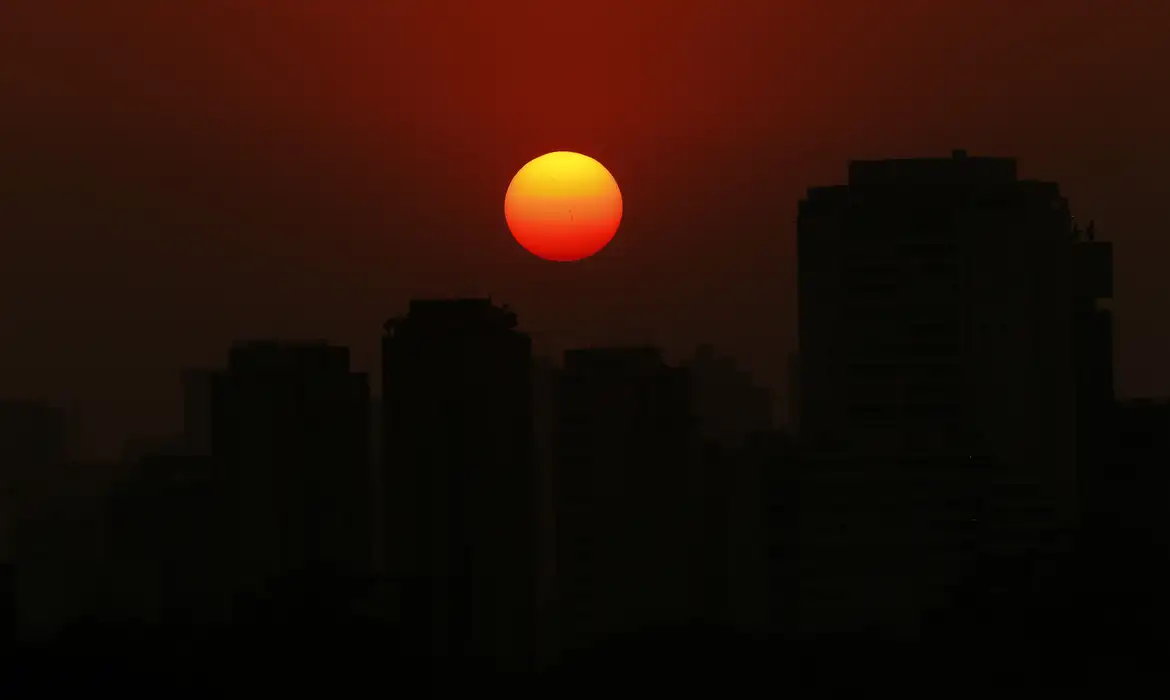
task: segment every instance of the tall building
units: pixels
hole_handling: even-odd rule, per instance
[[[234,567],[234,535],[226,493],[216,481],[214,466],[206,456],[154,454],[142,458],[108,496],[106,507],[107,555],[111,585],[106,605],[125,617],[176,622],[223,622],[230,611],[231,577]]]
[[[1077,296],[1074,309],[1074,362],[1076,379],[1077,443],[1078,476],[1081,484],[1082,499],[1093,499],[1093,490],[1102,473],[1107,470],[1114,426],[1115,403],[1112,311],[1102,303],[1112,297],[1112,243],[1096,240],[1091,222],[1087,231],[1076,230],[1079,241],[1076,249]]]
[[[1078,515],[1077,455],[1080,399],[1104,366],[1100,346],[1103,318],[1095,309],[1095,299],[1109,294],[1107,247],[1081,239],[1057,184],[1019,179],[1014,159],[974,157],[958,150],[949,158],[851,162],[848,185],[810,189],[799,207],[798,238],[800,440],[811,459],[801,501],[834,500],[831,529],[853,521],[858,537],[878,538],[916,562],[934,561],[940,568],[913,577],[940,594],[967,564],[941,560],[970,543],[972,524],[1012,520],[1010,539],[1050,539],[1071,529]],[[815,557],[840,563],[862,553],[827,555],[823,546]],[[923,529],[941,532],[949,527],[955,541],[922,537]],[[890,591],[915,589],[905,580],[888,582]],[[869,581],[855,570],[842,578]],[[1028,523],[1016,521],[1021,512],[1031,513]],[[1085,350],[1086,336],[1098,346]],[[1026,493],[1027,509],[1016,505]]]
[[[755,382],[750,372],[743,368],[731,357],[719,355],[711,345],[700,345],[693,356],[685,364],[691,375],[698,434],[703,441],[718,443],[726,447],[741,447],[750,435],[763,433],[771,429],[773,422],[773,403],[770,391]]]
[[[18,521],[26,514],[40,507],[38,499],[44,485],[64,459],[66,434],[64,414],[46,403],[30,400],[0,399],[0,558],[9,553],[10,539],[20,530]]]
[[[182,374],[183,430],[183,446],[190,454],[209,454],[211,445],[212,393],[212,381],[216,371],[208,369],[187,369]]]
[[[1080,555],[1085,564],[1084,576],[1091,598],[1099,603],[1107,628],[1101,632],[1111,638],[1152,639],[1170,620],[1170,601],[1165,593],[1170,586],[1170,529],[1166,515],[1170,499],[1170,400],[1129,399],[1117,402],[1112,419],[1114,431],[1112,446],[1102,452],[1102,458],[1085,489],[1085,513]]]
[[[389,320],[383,340],[383,450],[388,574],[399,595],[398,610],[407,629],[427,639],[430,653],[441,660],[511,665],[531,660],[535,620],[537,494],[533,474],[532,354],[530,337],[517,330],[516,314],[485,299],[413,300],[406,316]]]
[[[552,661],[557,653],[557,631],[558,617],[556,571],[556,523],[557,519],[556,472],[556,448],[555,444],[557,411],[556,392],[560,369],[552,359],[538,355],[533,360],[533,418],[534,440],[533,459],[537,499],[537,586],[536,590],[537,620],[536,648],[538,663]]]
[[[698,497],[699,474],[694,460],[696,427],[688,371],[667,365],[656,347],[567,350],[558,388],[559,417],[556,435],[558,508],[557,513],[557,572],[561,647],[568,650],[588,647],[615,635],[693,621],[703,588],[698,578],[705,563],[704,553],[695,552],[705,513]]]
[[[17,636],[17,609],[16,567],[11,563],[0,561],[0,654],[7,654],[15,647]],[[6,663],[7,658],[0,662],[0,668]]]
[[[17,583],[22,637],[31,641],[47,639],[71,619],[92,610],[101,589],[93,584],[100,580],[105,568],[104,498],[121,466],[115,462],[76,462],[67,460],[44,473],[21,493],[20,508],[14,512],[19,521],[11,534],[11,560],[18,572]]]
[[[704,605],[706,619],[713,624],[746,629],[761,623],[764,615],[765,558],[764,501],[761,487],[768,456],[765,445],[772,428],[773,401],[770,392],[755,382],[750,373],[738,365],[733,358],[717,354],[711,346],[702,344],[684,365],[690,373],[697,437],[703,444],[699,491],[706,506],[700,551],[705,551],[708,561],[700,577],[707,582]]]
[[[369,523],[369,390],[367,376],[350,370],[348,349],[321,343],[250,342],[231,348],[228,368],[212,377],[211,452],[223,475],[237,522],[240,573],[247,588],[310,571],[340,576],[366,575],[371,557]]]
[[[1054,183],[1018,179],[1014,159],[971,157],[957,150],[950,159],[909,159],[851,163],[847,186],[813,188],[800,204],[798,246],[801,415],[801,439],[817,448],[859,453],[980,455],[1036,475],[1064,511],[1075,514],[1076,490],[1077,381],[1075,355],[1078,311],[1085,300],[1107,292],[1098,244],[1078,241],[1067,202]]]
[[[799,354],[794,352],[789,356],[787,364],[787,384],[786,405],[788,430],[795,434],[799,434],[800,430],[800,359]]]

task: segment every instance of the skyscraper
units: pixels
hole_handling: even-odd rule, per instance
[[[348,349],[321,343],[250,342],[232,347],[228,368],[212,378],[211,448],[229,491],[238,530],[239,564],[246,584],[261,584],[267,579],[289,577],[310,571],[342,576],[366,574],[370,557],[369,522],[369,392],[367,375],[350,371]]]
[[[16,568],[11,562],[0,561],[0,653],[8,655],[14,647],[17,637],[17,605]],[[0,668],[7,661],[6,657],[4,662],[0,662]]]
[[[1115,402],[1112,310],[1102,302],[1112,297],[1112,243],[1096,240],[1091,222],[1087,231],[1076,230],[1079,240],[1076,249],[1077,292],[1074,310],[1074,361],[1076,381],[1077,463],[1082,499],[1092,500],[1108,466],[1110,448],[1113,444]]]
[[[801,439],[819,449],[864,454],[980,455],[1036,476],[1067,515],[1074,513],[1077,410],[1074,354],[1078,303],[1088,295],[1083,257],[1067,203],[1054,183],[1018,179],[1013,159],[970,157],[957,150],[950,159],[910,159],[851,163],[847,186],[813,188],[800,204],[798,246],[801,415]]]
[[[561,370],[551,358],[536,355],[533,360],[534,466],[537,498],[537,526],[538,540],[537,561],[538,571],[536,595],[537,615],[536,651],[539,662],[552,660],[558,652],[556,637],[558,618],[556,574],[556,523],[557,517],[555,433],[557,413],[556,389]]]
[[[738,365],[731,357],[717,354],[711,345],[701,345],[696,350],[695,356],[687,360],[685,366],[690,371],[698,433],[702,440],[717,443],[725,447],[740,447],[750,435],[765,433],[773,427],[773,400],[769,391],[757,383],[748,371]]]
[[[230,506],[206,456],[156,454],[143,457],[106,497],[106,559],[112,586],[105,604],[121,614],[174,621],[173,616],[201,622],[218,622],[230,611],[227,598],[231,592],[235,533],[231,520],[223,516]]]
[[[408,629],[427,638],[430,652],[443,660],[503,664],[526,663],[532,651],[536,576],[536,495],[533,474],[532,358],[530,337],[517,330],[516,314],[485,299],[413,300],[407,315],[388,321],[383,342],[383,452],[386,519],[387,569],[399,595],[398,610]]]
[[[1014,159],[973,157],[957,150],[950,158],[851,162],[848,185],[810,189],[799,207],[798,236],[800,438],[808,459],[802,485],[801,557],[818,562],[820,582],[805,583],[812,598],[846,600],[854,592],[857,605],[922,611],[924,603],[947,609],[946,594],[973,561],[956,554],[971,547],[1031,547],[1030,537],[1051,544],[1055,533],[1067,533],[1077,518],[1078,401],[1086,384],[1078,378],[1086,365],[1100,372],[1100,349],[1091,361],[1079,361],[1084,337],[1101,338],[1092,300],[1109,291],[1100,247],[1079,240],[1067,203],[1056,184],[1018,178]]]
[[[211,428],[212,379],[215,373],[212,369],[187,369],[182,374],[183,430],[183,445],[185,450],[192,454],[208,454],[210,450]]]
[[[703,445],[699,492],[707,506],[702,542],[709,557],[703,576],[707,582],[704,608],[707,619],[715,624],[748,627],[762,622],[765,573],[762,478],[769,456],[765,445],[771,431],[773,402],[771,395],[731,358],[717,354],[711,346],[702,345],[685,365],[690,375],[697,434]]]
[[[44,508],[43,498],[51,494],[53,481],[64,461],[66,436],[65,418],[62,412],[48,404],[33,400],[0,399],[0,558],[9,555],[13,538],[20,536],[22,519]]]
[[[697,579],[705,563],[705,552],[696,552],[704,515],[694,454],[696,429],[688,371],[667,365],[656,347],[568,350],[557,390],[559,407],[555,444],[557,468],[557,572],[561,643],[567,649],[590,646],[612,635],[693,621],[701,588]]]

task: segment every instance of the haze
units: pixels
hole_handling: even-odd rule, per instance
[[[488,294],[512,305],[545,351],[591,343],[660,342],[676,355],[712,339],[784,394],[786,359],[794,347],[793,217],[805,186],[843,182],[849,158],[944,155],[958,147],[980,155],[1019,156],[1023,176],[1058,181],[1079,215],[1116,243],[1119,386],[1156,396],[1170,391],[1170,337],[1158,299],[1170,293],[1165,267],[1170,202],[1167,8],[1144,0],[1081,2],[989,0],[970,7],[935,2],[837,3],[724,0],[601,0],[569,6],[544,2],[298,2],[5,0],[0,13],[0,381],[6,395],[34,395],[74,406],[81,421],[81,449],[91,455],[111,453],[126,435],[172,431],[178,426],[178,369],[221,362],[226,345],[240,336],[319,337],[354,346],[359,368],[375,371],[380,322],[405,308],[409,296]],[[573,267],[543,263],[515,246],[505,227],[499,204],[512,173],[530,158],[558,148],[589,153],[610,168],[626,195],[622,233],[599,255]]]

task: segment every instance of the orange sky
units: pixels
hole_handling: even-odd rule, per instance
[[[1117,242],[1120,383],[1130,393],[1170,393],[1170,334],[1163,320],[1170,279],[1161,269],[1167,253],[1170,143],[1167,139],[1170,7],[1149,0],[929,2],[779,2],[775,0],[596,0],[575,5],[524,0],[395,2],[196,0],[4,0],[0,8],[0,316],[7,327],[0,349],[0,391],[77,400],[87,422],[83,444],[108,450],[126,430],[166,430],[177,420],[174,373],[180,366],[218,360],[230,339],[242,335],[326,336],[355,346],[360,365],[372,370],[381,319],[402,309],[411,294],[487,293],[509,302],[546,345],[656,340],[678,355],[696,342],[714,339],[783,391],[785,357],[793,345],[793,214],[804,186],[842,182],[848,158],[929,155],[964,146],[974,154],[1017,155],[1025,176],[1060,181],[1076,212]],[[534,261],[509,238],[502,217],[502,195],[516,169],[536,154],[559,149],[579,150],[603,161],[622,186],[627,208],[621,233],[601,255],[573,268]]]

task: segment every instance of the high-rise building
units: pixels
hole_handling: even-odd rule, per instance
[[[1009,536],[1000,531],[994,541],[1047,541],[1070,531],[1078,515],[1077,456],[1080,403],[1087,388],[1100,389],[1103,318],[1093,300],[1108,294],[1108,247],[1081,239],[1057,184],[1019,179],[1014,159],[974,157],[958,150],[949,158],[851,162],[848,185],[810,189],[799,207],[798,236],[800,440],[808,458],[801,502],[810,505],[802,527],[804,553],[824,564],[840,564],[838,581],[864,582],[868,604],[891,604],[874,596],[881,586],[844,563],[856,564],[863,555],[875,561],[866,569],[886,582],[891,592],[916,590],[907,578],[889,577],[901,570],[926,588],[902,601],[912,608],[946,590],[968,563],[944,559],[972,542],[972,530],[996,531],[992,525],[1012,520]],[[832,513],[821,547],[810,544],[817,512]],[[826,553],[848,528],[870,543]],[[822,582],[813,597],[845,599],[845,594]],[[888,562],[903,554],[920,569],[912,575]],[[877,539],[892,548],[883,555]]]
[[[762,623],[765,579],[765,534],[763,516],[762,476],[769,459],[764,446],[772,428],[773,401],[770,393],[730,357],[718,354],[710,345],[701,345],[685,365],[690,374],[697,435],[703,445],[700,472],[701,485],[698,493],[706,507],[706,516],[702,521],[702,537],[695,553],[706,552],[708,562],[700,575],[705,582],[705,616],[711,624],[747,628]]]
[[[538,662],[551,661],[558,652],[556,630],[558,620],[556,573],[556,524],[557,516],[555,435],[557,414],[556,389],[560,369],[553,360],[546,357],[538,356],[533,358],[533,416],[534,438],[533,460],[537,499],[537,583],[536,592],[537,620],[536,649]]]
[[[698,578],[706,562],[703,553],[695,552],[705,513],[698,494],[699,478],[695,455],[696,430],[689,372],[666,364],[656,347],[567,350],[557,392],[559,411],[555,441],[557,458],[557,567],[560,645],[566,649],[588,647],[608,637],[660,626],[690,622],[697,612],[702,588]]]
[[[228,611],[227,596],[230,592],[234,535],[224,491],[215,480],[215,471],[208,457],[177,454],[155,454],[143,457],[108,496],[106,505],[107,557],[112,583],[107,605],[126,615],[141,615],[147,617],[188,615],[200,622],[220,621]]]
[[[43,501],[51,492],[52,481],[65,459],[66,435],[66,422],[64,414],[55,407],[40,401],[14,399],[0,399],[0,558],[9,555],[13,539],[21,536],[21,520],[36,513],[44,507]]]
[[[350,370],[348,349],[321,343],[250,342],[232,347],[228,368],[212,378],[211,452],[223,475],[237,521],[240,572],[246,586],[313,571],[328,575],[353,576],[367,574],[370,558],[369,505],[369,391],[367,375]]]
[[[1114,432],[1110,448],[1105,450],[1085,489],[1083,534],[1079,556],[1086,566],[1083,571],[1089,594],[1099,605],[1107,628],[1101,633],[1134,639],[1152,639],[1170,618],[1170,601],[1165,594],[1170,586],[1170,529],[1166,518],[1170,497],[1170,400],[1129,399],[1118,401],[1111,420]]]
[[[1063,511],[1075,513],[1077,409],[1076,361],[1077,312],[1085,300],[1105,293],[1096,277],[1108,273],[1099,256],[1100,245],[1078,241],[1067,202],[1054,183],[1018,179],[1014,159],[971,157],[957,150],[952,158],[853,162],[847,186],[813,188],[800,205],[798,244],[801,416],[801,438],[809,446],[858,454],[979,455],[1035,475]]]
[[[787,391],[786,395],[787,429],[793,434],[800,434],[800,407],[799,403],[800,391],[800,359],[799,354],[794,352],[789,356],[787,364]]]
[[[1077,231],[1080,240],[1076,248],[1077,296],[1074,309],[1074,363],[1076,379],[1077,467],[1082,502],[1091,501],[1110,461],[1109,450],[1113,443],[1115,403],[1112,311],[1101,302],[1112,297],[1112,243],[1096,241],[1091,223],[1087,232]],[[1086,502],[1084,507],[1091,508],[1091,504]]]
[[[22,637],[32,640],[48,638],[70,620],[92,609],[100,589],[94,586],[105,569],[104,499],[121,464],[108,462],[77,462],[68,460],[47,470],[21,493],[19,508],[13,512],[19,521],[11,533],[11,562],[16,566]]]
[[[183,430],[183,444],[186,451],[193,454],[206,454],[210,453],[212,408],[212,380],[217,372],[207,369],[187,369],[182,374]]]
[[[725,447],[740,447],[750,435],[763,433],[773,428],[773,402],[770,392],[755,381],[750,372],[739,366],[733,358],[718,354],[711,345],[700,345],[693,356],[685,364],[691,375],[698,434],[703,441],[718,443]]]
[[[0,561],[0,653],[6,654],[14,648],[17,637],[17,603],[16,568],[12,563]],[[5,661],[0,661],[1,668]]]
[[[485,299],[413,300],[406,316],[389,320],[383,340],[383,451],[388,575],[398,594],[398,612],[405,627],[427,640],[430,653],[441,660],[511,665],[531,660],[535,620],[537,494],[533,473],[532,356],[530,337],[518,330],[516,314]]]

